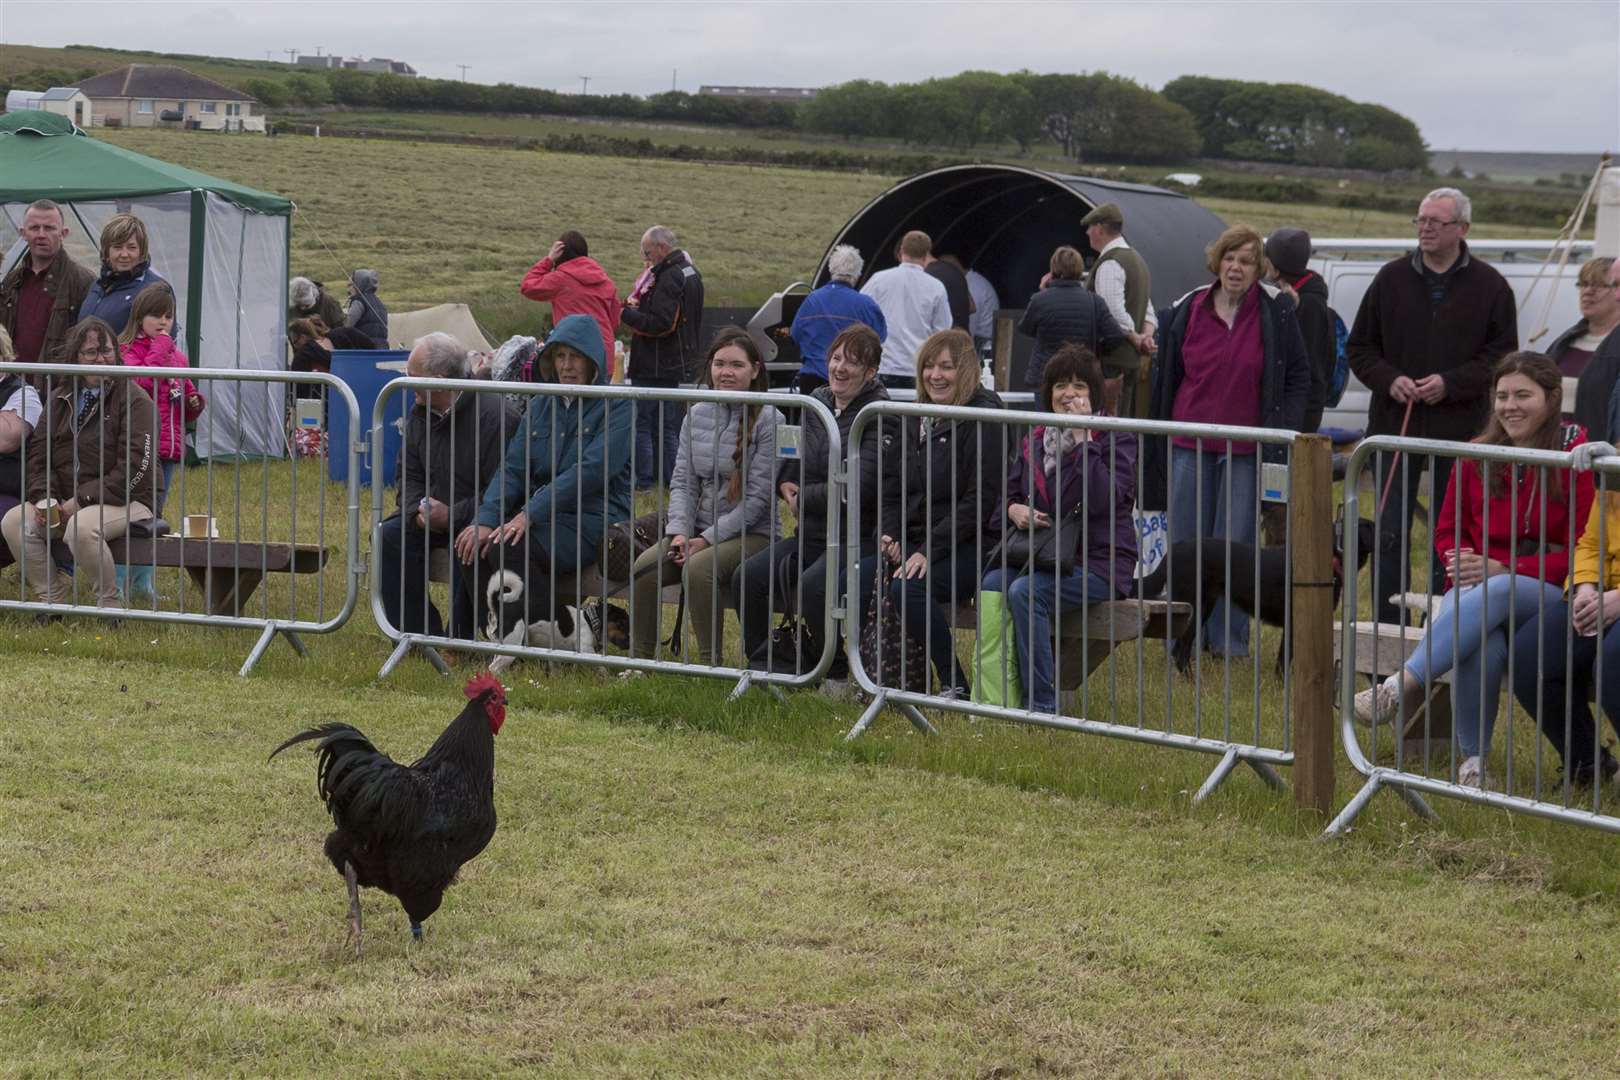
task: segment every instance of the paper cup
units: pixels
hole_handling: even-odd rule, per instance
[[[213,519],[207,515],[186,515],[182,520],[182,536],[187,539],[205,539],[211,537],[213,530]]]
[[[59,500],[52,498],[46,498],[38,501],[35,505],[44,515],[47,528],[54,528],[61,524],[61,513]]]

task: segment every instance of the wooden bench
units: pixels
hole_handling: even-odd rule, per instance
[[[1424,593],[1406,592],[1390,598],[1392,602],[1419,616],[1424,626],[1415,627],[1372,621],[1353,622],[1355,674],[1380,680],[1397,671],[1418,648],[1426,633],[1425,628],[1442,608],[1445,598]],[[1408,711],[1400,733],[1403,754],[1420,755],[1427,749],[1427,739],[1441,744],[1450,738],[1452,719],[1451,694],[1451,673],[1447,672],[1433,680],[1422,700]],[[1342,665],[1344,643],[1341,635],[1334,634],[1335,665]]]
[[[248,600],[268,573],[318,573],[325,567],[331,550],[321,545],[199,539],[184,539],[176,535],[150,536],[134,535],[107,542],[113,558],[119,565],[183,568],[206,596],[208,614],[219,616],[247,615]]]
[[[1060,693],[1071,694],[1082,686],[1086,678],[1104,662],[1119,644],[1142,638],[1165,640],[1173,638],[1184,630],[1192,615],[1191,606],[1184,602],[1128,599],[1093,603],[1080,610],[1071,608],[1063,614],[1058,630],[1058,676]],[[958,604],[952,611],[951,622],[955,629],[977,631],[977,616],[975,604]]]

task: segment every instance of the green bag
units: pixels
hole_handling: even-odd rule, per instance
[[[978,630],[972,674],[972,700],[979,703],[1015,709],[1023,708],[1023,693],[1011,612],[1004,592],[980,591],[977,596]]]

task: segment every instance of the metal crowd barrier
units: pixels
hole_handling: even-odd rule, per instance
[[[751,589],[723,604],[731,582],[713,574],[707,611],[683,595],[672,559],[650,560],[641,572],[665,580],[649,601],[635,589],[635,565],[644,550],[625,518],[655,521],[651,543],[663,540],[670,495],[664,486],[636,494],[628,516],[620,508],[631,500],[630,486],[642,461],[632,436],[629,449],[587,465],[583,441],[575,443],[570,459],[543,462],[545,476],[561,477],[570,520],[595,512],[616,536],[601,549],[579,549],[559,564],[535,551],[557,552],[558,518],[509,545],[492,545],[481,567],[463,565],[451,549],[455,535],[437,534],[429,545],[442,554],[371,575],[370,602],[378,626],[396,645],[378,674],[385,677],[414,648],[443,673],[449,670],[443,651],[574,663],[629,671],[701,675],[738,680],[734,697],[751,685],[802,686],[817,682],[837,660],[833,607],[842,533],[842,446],[836,421],[827,407],[809,396],[625,386],[398,378],[383,386],[374,407],[371,436],[374,461],[382,462],[389,425],[410,425],[422,394],[455,390],[458,403],[508,394],[521,408],[510,436],[501,439],[503,464],[492,471],[478,462],[476,491],[465,495],[475,507],[492,490],[504,506],[534,494],[512,491],[503,461],[515,445],[523,477],[536,467],[529,435],[538,429],[555,429],[569,399],[602,400],[607,429],[634,423],[638,404],[654,400],[686,407],[709,401],[758,410],[754,426],[772,460],[769,492],[743,471],[738,495],[743,504],[762,498],[769,504],[763,534],[779,538],[767,545],[756,522],[744,550],[794,552],[798,571],[766,574],[758,596]],[[776,468],[796,456],[805,425],[821,425],[830,451],[825,596],[819,633],[783,612],[802,591],[796,587],[815,558],[777,493]],[[553,620],[533,619],[523,641],[505,641],[498,622],[491,628],[487,577],[526,573],[538,557],[554,615],[558,609],[592,610],[599,621],[590,642]],[[395,479],[400,496],[443,468],[456,477],[467,465],[455,458],[461,426],[482,424],[479,410],[452,407],[442,418],[451,455],[448,462],[402,453]],[[372,486],[372,564],[377,564],[385,529],[414,529],[418,507],[393,508],[382,480]],[[760,656],[743,656],[737,624],[763,607],[769,629]],[[648,601],[657,609],[653,648],[637,650],[618,637],[645,620]],[[718,625],[712,657],[692,650],[690,627],[703,617]],[[726,444],[710,455],[707,482],[712,491],[721,481],[721,454],[731,462],[736,447]],[[473,625],[454,626],[454,595],[443,578],[454,576]],[[435,628],[427,607],[449,601],[452,617]],[[812,658],[801,653],[816,635],[822,643]],[[448,532],[459,535],[468,521],[464,515]],[[662,441],[654,431],[655,455]],[[474,428],[474,446],[484,433]]]
[[[306,656],[301,634],[330,633],[346,623],[358,597],[359,538],[358,445],[326,448],[347,461],[347,484],[340,502],[327,480],[325,455],[308,461],[288,452],[288,388],[308,386],[319,409],[344,408],[354,423],[359,411],[351,389],[329,374],[276,371],[0,363],[0,375],[27,376],[44,410],[17,450],[24,482],[15,522],[20,550],[4,545],[18,563],[15,584],[0,585],[0,608],[33,613],[43,622],[71,614],[108,619],[258,629],[259,635],[239,673],[247,676],[278,634]],[[96,427],[92,443],[79,429],[82,394],[94,381],[156,379],[178,390],[190,378],[206,403],[193,425],[209,447],[249,438],[262,452],[240,451],[228,459],[215,453],[193,467],[177,462],[161,495],[151,478],[160,468],[161,407],[173,402],[122,394],[123,414],[109,417],[99,406],[82,415]],[[139,417],[151,440],[138,446],[131,435],[117,448],[110,441]],[[341,555],[342,585],[328,586],[327,575],[334,555]],[[98,525],[104,554],[98,556],[92,535],[80,530]],[[116,462],[112,488],[96,462]],[[55,520],[43,531],[34,522],[34,510]],[[332,544],[331,527],[343,528],[342,551]],[[111,566],[120,580],[105,580],[104,568]],[[57,409],[73,430],[60,430]],[[144,508],[144,516],[124,509],[132,505]],[[96,490],[83,488],[94,473]],[[79,519],[98,504],[104,510]],[[47,593],[38,592],[42,571]]]
[[[1291,627],[1294,564],[1288,554],[1293,528],[1287,511],[1290,464],[1259,462],[1261,447],[1282,445],[1292,457],[1297,434],[1279,430],[881,402],[862,410],[849,437],[848,599],[844,606],[849,667],[872,702],[845,737],[858,738],[885,707],[894,707],[925,733],[934,731],[921,709],[934,709],[1202,752],[1221,758],[1194,798],[1207,797],[1241,761],[1274,787],[1283,786],[1274,767],[1294,765]],[[1152,549],[1137,563],[1132,596],[1065,603],[1054,590],[1049,613],[1058,638],[1053,650],[1053,685],[1074,691],[1039,709],[1027,685],[1022,702],[997,704],[964,696],[941,682],[938,691],[918,692],[936,682],[931,671],[867,670],[857,643],[864,622],[883,634],[883,604],[856,597],[863,542],[870,551],[874,527],[866,503],[884,504],[889,490],[865,500],[858,457],[863,435],[876,423],[937,424],[955,420],[944,437],[983,440],[998,426],[1008,434],[996,484],[961,494],[954,513],[971,515],[982,565],[970,587],[960,575],[939,598],[952,630],[974,631],[974,594],[989,572],[1003,570],[1003,586],[1020,568],[997,563],[997,538],[985,533],[996,507],[985,503],[1023,493],[1007,491],[1009,466],[1034,426],[1089,433],[1098,438],[1126,432],[1137,440],[1135,461],[1121,461],[1118,442],[1109,438],[1104,466],[1113,483],[1116,464],[1125,473],[1132,495],[1141,493],[1147,440],[1194,439],[1193,497],[1201,508],[1222,495],[1226,517],[1209,532],[1250,533],[1256,540],[1244,546],[1204,533],[1166,537],[1168,511],[1182,494],[1165,445],[1166,511],[1148,514],[1134,509],[1138,545]],[[1204,656],[1205,630],[1194,609],[1208,617],[1220,584],[1209,574],[1282,611],[1281,627],[1262,636],[1259,618],[1233,602],[1227,627],[1247,624],[1250,659]],[[880,484],[897,486],[900,504],[920,493],[923,506],[935,505],[933,482],[903,461],[875,469]],[[1078,564],[1104,565],[1126,557],[1113,533],[1097,536],[1083,515]],[[1256,497],[1246,509],[1233,507],[1247,500],[1232,491],[1234,469],[1245,457],[1231,452],[1227,439],[1254,443]],[[1009,619],[1025,621],[1031,643],[1039,637],[1034,589],[1022,609],[1009,601]],[[1162,568],[1167,600],[1144,594],[1142,576]],[[1269,707],[1275,693],[1266,679],[1280,648],[1281,707]],[[1306,477],[1325,498],[1331,483],[1323,453],[1320,474]],[[1000,684],[1019,651],[1014,640],[1002,648]],[[1188,650],[1184,675],[1169,658],[1178,641]],[[921,642],[926,670],[937,623],[930,623]],[[1325,725],[1330,705],[1324,677],[1318,719]],[[1081,505],[1111,492],[1088,490],[1082,475]],[[956,527],[957,522],[927,520],[922,531]],[[1204,465],[1218,466],[1214,482],[1221,492],[1207,487]],[[903,590],[897,614],[904,624],[909,595]],[[987,463],[997,458],[974,447],[973,459]],[[1273,554],[1265,555],[1267,524],[1272,526]],[[962,642],[952,640],[953,654],[963,664]],[[1325,528],[1316,534],[1323,546],[1331,542]]]
[[[1360,482],[1370,472],[1375,525],[1368,593],[1347,595],[1340,626],[1340,734],[1345,753],[1365,783],[1326,828],[1330,836],[1344,832],[1379,791],[1390,787],[1423,819],[1436,819],[1424,796],[1439,796],[1620,833],[1620,801],[1610,787],[1607,749],[1601,737],[1603,696],[1620,672],[1605,669],[1601,644],[1589,665],[1574,663],[1577,636],[1564,608],[1565,575],[1547,567],[1547,557],[1568,553],[1570,531],[1548,528],[1549,515],[1572,523],[1576,532],[1587,524],[1577,502],[1577,454],[1379,435],[1361,442],[1350,459],[1344,489],[1344,517],[1356,521],[1364,505]],[[1484,580],[1499,604],[1512,603],[1515,613],[1495,625],[1486,617],[1492,593],[1452,587],[1434,542],[1416,559],[1418,543],[1446,524],[1441,473],[1466,460],[1472,469],[1500,469],[1498,483],[1521,475],[1535,486],[1521,498],[1517,481],[1505,488],[1512,527],[1527,523],[1530,533],[1518,540],[1531,562],[1518,565],[1528,578],[1547,578],[1544,588],[1496,573]],[[1381,722],[1363,729],[1354,716],[1354,695],[1413,662],[1425,673],[1416,688],[1397,697],[1392,731]],[[1377,512],[1383,499],[1399,504],[1411,483],[1427,524],[1410,525],[1412,553],[1400,551],[1399,520]],[[1620,497],[1620,456],[1591,459],[1597,504]],[[1483,771],[1478,786],[1461,781],[1468,756],[1460,743],[1459,726],[1478,731]],[[1378,613],[1380,562],[1392,559],[1398,611]],[[1618,568],[1606,559],[1610,538],[1604,514],[1595,516],[1598,563],[1611,578]],[[1590,740],[1572,745],[1572,715],[1583,708],[1592,722]],[[1463,533],[1463,505],[1456,499],[1449,520],[1454,536]],[[1357,529],[1347,532],[1347,564],[1357,551]],[[1491,532],[1491,506],[1486,502],[1479,528]],[[1560,736],[1566,752],[1561,763],[1549,740]],[[1577,680],[1587,684],[1595,701],[1573,690]],[[1501,686],[1496,708],[1487,706],[1493,684]],[[1542,716],[1531,715],[1526,690]],[[1602,618],[1614,619],[1612,601]],[[1494,720],[1493,739],[1483,737]]]

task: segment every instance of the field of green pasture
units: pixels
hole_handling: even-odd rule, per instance
[[[496,336],[538,330],[547,307],[519,297],[516,283],[562,229],[577,228],[589,238],[593,254],[625,289],[639,270],[639,236],[649,223],[666,223],[675,228],[705,274],[708,304],[752,307],[789,282],[810,276],[838,228],[895,179],[887,176],[555,154],[536,151],[307,137],[233,137],[191,132],[97,130],[97,138],[293,198],[293,270],[333,283],[356,266],[378,268],[385,300],[400,310],[462,300]],[[1319,235],[1405,236],[1411,227],[1402,214],[1210,199],[1204,203],[1229,222],[1246,221],[1262,229],[1297,223]],[[1480,231],[1499,236],[1529,235],[1524,228],[1496,229],[1482,221]]]

